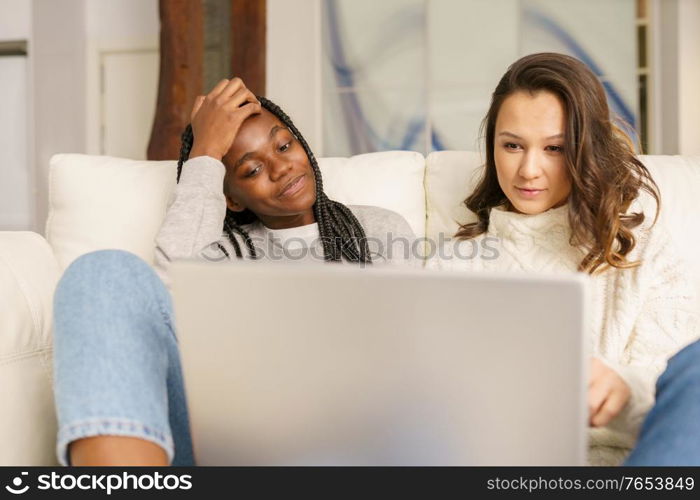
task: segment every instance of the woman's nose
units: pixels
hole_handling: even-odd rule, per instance
[[[271,180],[276,181],[282,178],[290,171],[292,167],[290,163],[284,162],[274,162],[270,170],[271,174]]]
[[[525,179],[531,179],[539,177],[541,174],[541,168],[538,166],[541,160],[535,152],[529,151],[522,155],[522,160],[518,172],[521,177]]]

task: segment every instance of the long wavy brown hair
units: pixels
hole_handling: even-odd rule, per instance
[[[568,216],[572,233],[570,243],[588,252],[579,264],[579,270],[591,274],[611,267],[624,269],[639,266],[640,261],[630,262],[627,257],[637,243],[632,230],[646,220],[643,212],[626,213],[642,189],[653,197],[657,207],[654,224],[657,220],[661,201],[658,187],[647,169],[636,157],[632,140],[612,120],[603,87],[595,75],[579,60],[565,55],[553,53],[540,53],[523,57],[510,66],[495,89],[489,110],[482,124],[482,134],[485,128],[486,160],[483,175],[475,189],[464,203],[477,217],[477,222],[462,225],[456,236],[463,239],[473,238],[487,231],[491,208],[510,203],[498,182],[494,153],[496,120],[502,103],[511,94],[522,91],[532,94],[542,91],[550,92],[558,96],[564,107],[566,120],[564,143],[565,162],[573,185],[568,200]]]

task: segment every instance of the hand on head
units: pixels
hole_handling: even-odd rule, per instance
[[[194,141],[190,157],[209,156],[221,160],[229,150],[242,124],[248,117],[261,112],[262,108],[260,103],[254,94],[248,89],[240,78],[220,81],[208,95],[196,97],[191,115],[191,119]]]

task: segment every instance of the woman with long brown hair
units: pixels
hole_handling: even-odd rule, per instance
[[[700,335],[693,288],[684,275],[685,269],[665,229],[657,221],[661,201],[658,188],[644,165],[636,158],[632,141],[613,123],[603,87],[595,75],[580,61],[562,54],[543,53],[525,56],[510,66],[496,87],[484,122],[486,163],[479,184],[464,203],[478,218],[459,229],[454,253],[447,249],[447,257],[431,263],[431,267],[457,270],[514,271],[541,273],[581,272],[590,275],[590,330],[591,360],[588,396],[590,435],[589,463],[603,465],[620,464],[633,446],[641,424],[654,401],[654,385],[671,355]],[[473,253],[458,248],[461,244],[473,249],[475,240],[487,237],[496,238],[496,255],[463,259],[457,257]],[[547,311],[533,311],[534,317]]]

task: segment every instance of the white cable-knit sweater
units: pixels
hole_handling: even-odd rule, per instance
[[[593,465],[617,465],[622,462],[634,444],[643,419],[654,403],[655,381],[665,368],[667,360],[680,349],[700,336],[700,328],[693,287],[684,274],[686,269],[661,223],[651,226],[651,217],[647,217],[644,223],[635,230],[637,244],[629,256],[630,261],[641,260],[642,266],[624,270],[610,268],[589,279],[589,297],[591,354],[600,358],[619,373],[631,388],[631,398],[624,410],[606,428],[589,429],[589,463]],[[473,271],[507,271],[556,274],[576,271],[584,255],[583,250],[569,245],[570,231],[568,219],[568,204],[537,215],[525,215],[494,208],[491,212],[488,231],[471,241],[462,241],[457,244],[459,255],[471,256],[476,243],[481,251],[474,259],[455,258],[454,246],[448,244],[441,258],[428,262],[428,268]]]

